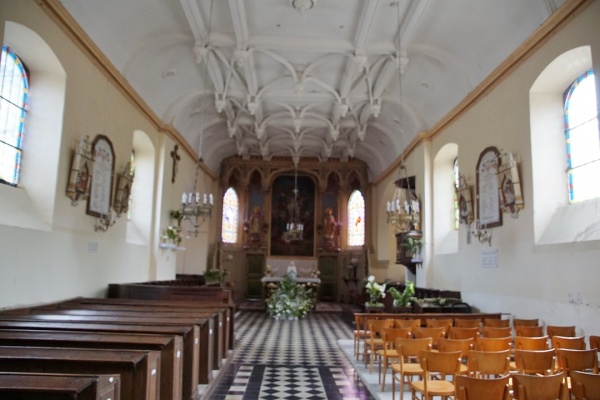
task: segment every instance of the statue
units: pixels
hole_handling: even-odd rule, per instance
[[[323,246],[325,250],[338,250],[337,239],[339,232],[339,223],[335,219],[333,215],[333,211],[329,206],[325,211],[322,224],[323,240]]]
[[[263,234],[266,230],[267,224],[263,222],[261,210],[260,206],[255,206],[249,218],[244,224],[244,230],[247,234],[247,245],[253,248],[257,248],[262,245],[262,241]]]

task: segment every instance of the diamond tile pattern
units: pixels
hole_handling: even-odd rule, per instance
[[[374,399],[358,378],[352,366],[337,345],[337,339],[352,339],[352,327],[344,322],[339,314],[329,313],[314,313],[301,320],[276,320],[271,318],[264,312],[243,311],[236,315],[236,349],[233,361],[222,375],[220,381],[212,394],[210,399],[219,400],[327,399],[346,400],[360,399],[369,400]]]

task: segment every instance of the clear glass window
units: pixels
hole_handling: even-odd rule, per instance
[[[365,201],[360,191],[356,190],[350,196],[348,204],[348,246],[362,246],[365,242]]]
[[[222,231],[222,243],[237,243],[238,231],[239,207],[239,200],[236,191],[230,187],[225,193],[223,199]]]
[[[29,84],[26,69],[16,54],[7,46],[3,44],[0,62],[0,182],[15,186],[18,184],[22,154],[22,141],[24,124],[26,113],[26,104]]]

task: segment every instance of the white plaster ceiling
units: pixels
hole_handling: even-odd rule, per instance
[[[257,154],[267,160],[274,156],[309,157],[347,159],[352,156],[367,163],[371,177],[376,177],[395,161],[417,133],[427,130],[447,114],[560,6],[563,0],[179,0],[60,0],[63,5],[158,116],[175,127],[210,168],[217,172],[224,157],[236,154],[246,157]]]

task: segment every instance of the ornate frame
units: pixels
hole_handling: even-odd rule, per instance
[[[477,164],[476,170],[477,180],[477,228],[482,228],[484,229],[493,227],[502,226],[502,215],[500,207],[498,179],[497,178],[500,161],[500,153],[496,147],[491,146],[484,149],[480,154]]]
[[[97,135],[92,142],[92,152],[94,161],[92,174],[90,194],[88,198],[86,214],[100,218],[107,217],[110,213],[112,194],[113,179],[115,158],[112,144],[109,138],[104,135]]]

